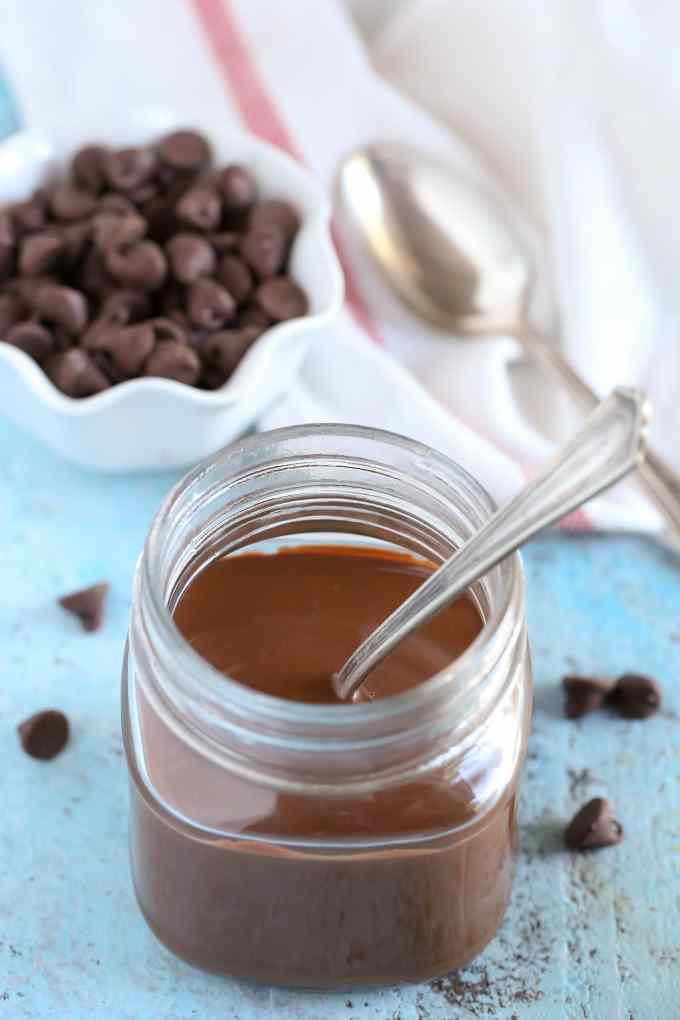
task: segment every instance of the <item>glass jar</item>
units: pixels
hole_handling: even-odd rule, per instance
[[[189,473],[170,493],[153,522],[136,574],[129,637],[123,673],[123,727],[131,790],[130,819],[131,866],[138,902],[150,927],[167,947],[190,963],[235,977],[280,985],[346,987],[428,979],[464,965],[486,945],[500,925],[510,894],[516,836],[516,802],[531,710],[531,674],[524,615],[523,573],[518,555],[491,571],[471,592],[485,621],[479,636],[461,657],[423,684],[394,698],[344,705],[306,705],[257,692],[217,672],[195,653],[173,624],[173,609],[192,579],[215,558],[247,549],[274,550],[286,544],[363,544],[402,551],[435,563],[445,560],[493,511],[493,502],[477,482],[453,462],[422,445],[388,433],[331,424],[279,430],[239,441]]]

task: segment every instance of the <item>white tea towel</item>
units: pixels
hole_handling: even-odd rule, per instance
[[[38,5],[5,0],[0,55],[26,122],[42,128],[85,109],[154,104],[234,119],[298,156],[331,188],[338,161],[352,147],[379,137],[406,140],[483,176],[490,172],[522,212],[538,259],[543,298],[536,311],[548,331],[556,331],[544,294],[555,285],[563,349],[602,394],[620,382],[646,386],[657,406],[654,442],[680,471],[676,405],[680,402],[680,290],[673,281],[680,260],[680,231],[673,198],[680,167],[676,110],[680,101],[680,77],[672,49],[680,14],[672,3],[643,4],[634,0],[518,0],[502,5],[492,0],[348,0],[348,9],[338,0],[120,0],[107,5],[80,0],[44,0]],[[436,335],[411,318],[387,292],[357,246],[343,238],[349,301],[331,336],[310,355],[298,384],[260,426],[318,420],[343,420],[390,428],[429,442],[467,466],[501,501],[507,499],[575,424],[577,415],[506,337],[461,342]],[[657,530],[662,522],[633,485],[624,485],[569,519],[570,526]]]

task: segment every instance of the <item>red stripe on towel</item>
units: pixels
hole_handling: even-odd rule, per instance
[[[252,132],[304,162],[283,119],[269,94],[238,26],[227,0],[190,0],[210,45],[222,75],[234,98],[243,122]],[[372,316],[358,290],[354,277],[334,230],[333,238],[345,277],[347,303],[359,326],[378,344],[383,344],[383,340]]]

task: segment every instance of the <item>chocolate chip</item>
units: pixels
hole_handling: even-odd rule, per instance
[[[34,277],[15,277],[6,284],[6,292],[18,297],[24,304],[28,310],[34,311],[36,297],[41,288],[47,285],[53,285],[56,281],[56,277],[48,275],[41,275]]]
[[[106,178],[104,167],[104,162],[107,151],[102,145],[88,145],[79,149],[72,159],[71,168],[76,183],[83,189],[97,195],[103,190]]]
[[[276,226],[282,231],[288,242],[290,242],[299,228],[300,222],[298,214],[294,207],[289,203],[281,200],[264,200],[256,204],[251,211],[248,220],[249,231],[263,227]]]
[[[122,289],[114,292],[106,297],[100,310],[99,319],[110,325],[124,326],[145,318],[151,313],[151,302],[148,295],[141,291],[130,289]]]
[[[267,314],[273,321],[282,321],[305,315],[308,309],[308,304],[306,296],[300,287],[291,280],[285,277],[276,277],[266,281],[259,286],[255,293],[254,300]]]
[[[89,192],[78,188],[68,183],[64,183],[54,187],[50,195],[50,208],[53,216],[58,220],[69,221],[82,219],[92,214],[97,206],[97,199]]]
[[[157,196],[145,207],[144,212],[148,226],[148,234],[158,242],[164,242],[170,239],[179,227],[174,211],[174,207],[177,199],[173,197]]]
[[[91,632],[98,630],[102,622],[104,607],[109,588],[108,582],[101,582],[94,585],[73,592],[59,598],[58,602],[65,609],[79,618],[84,630]]]
[[[180,327],[188,342],[189,334],[193,333],[188,317],[182,309],[174,307],[164,319],[166,319],[175,323]]]
[[[15,226],[20,232],[34,232],[42,229],[46,225],[47,211],[47,196],[44,189],[37,189],[28,200],[14,205],[11,210],[12,219]]]
[[[237,304],[229,292],[213,280],[202,279],[193,283],[188,289],[186,310],[191,323],[196,326],[207,329],[217,329],[233,316]]]
[[[112,211],[104,211],[97,213],[93,220],[93,238],[95,246],[100,252],[105,253],[112,247],[128,246],[142,240],[148,227],[145,219],[136,213],[125,213],[121,215]]]
[[[233,164],[223,168],[218,172],[216,181],[224,203],[225,209],[230,213],[240,214],[246,212],[254,203],[256,196],[256,183],[254,177],[244,166]]]
[[[49,760],[55,757],[65,746],[68,740],[69,732],[69,725],[67,717],[60,711],[53,709],[47,709],[39,712],[23,721],[17,728],[23,750],[34,759]]]
[[[605,677],[568,675],[561,679],[565,697],[564,713],[567,718],[579,718],[597,709],[612,690],[615,684],[613,679]]]
[[[104,171],[108,182],[112,189],[127,192],[135,190],[146,183],[152,176],[156,167],[156,156],[152,149],[140,147],[130,147],[120,149],[107,153],[104,158]]]
[[[61,227],[59,233],[62,243],[62,257],[61,261],[67,269],[72,270],[84,255],[92,235],[93,223],[89,220],[82,222],[72,223]]]
[[[127,380],[127,376],[115,367],[110,356],[107,351],[99,349],[94,349],[90,351],[90,356],[93,362],[105,377],[111,385],[116,385]]]
[[[79,340],[69,333],[62,327],[56,324],[52,324],[50,328],[54,346],[55,353],[59,353],[67,350],[76,345]]]
[[[207,239],[213,248],[219,253],[230,251],[234,251],[238,245],[240,237],[239,233],[235,231],[223,231],[215,233],[211,233],[207,235]]]
[[[203,389],[213,391],[221,387],[227,380],[226,375],[213,365],[206,365],[204,368],[198,384]]]
[[[10,216],[6,213],[0,213],[0,281],[7,279],[14,272],[16,234]]]
[[[159,156],[164,163],[177,170],[185,172],[197,171],[207,165],[210,159],[210,149],[207,141],[202,135],[195,131],[183,129],[172,132],[161,140],[158,147]]]
[[[619,677],[611,697],[611,702],[621,716],[631,719],[643,719],[655,714],[661,706],[661,690],[655,679],[647,675],[629,673]]]
[[[149,320],[148,325],[152,329],[155,343],[162,343],[170,341],[181,343],[186,343],[188,331],[187,324],[168,317],[159,317]]]
[[[172,312],[183,309],[184,301],[184,288],[180,286],[177,282],[168,278],[158,295],[158,308],[163,316],[169,316]]]
[[[87,329],[81,335],[79,339],[79,345],[84,349],[91,353],[97,352],[101,349],[104,342],[104,336],[108,331],[119,328],[118,324],[111,323],[101,316],[99,316],[91,322]],[[101,367],[99,358],[94,360]]]
[[[38,322],[29,321],[15,324],[6,335],[6,342],[22,350],[41,365],[54,350],[54,341],[51,332]]]
[[[201,277],[211,275],[214,270],[216,261],[214,251],[210,244],[202,238],[191,234],[181,233],[176,235],[165,245],[171,272],[180,283],[189,284]]]
[[[582,807],[573,818],[565,831],[565,843],[571,850],[593,849],[613,845],[621,841],[623,834],[623,829],[620,823],[611,817],[610,806],[605,798],[598,797],[591,800]]]
[[[46,233],[28,235],[21,243],[19,254],[19,272],[26,276],[32,276],[50,273],[58,268],[60,262],[64,252],[64,241],[54,233]]]
[[[120,286],[115,283],[106,268],[103,257],[96,249],[92,248],[85,256],[81,265],[78,270],[76,279],[80,288],[88,294],[102,300]]]
[[[89,341],[89,348],[106,354],[117,377],[132,378],[140,374],[155,345],[154,331],[148,321],[123,327],[110,327],[103,329]]]
[[[45,365],[45,371],[55,386],[68,396],[79,398],[93,395],[109,388],[109,381],[87,352],[79,348],[75,347],[69,350],[56,354],[49,358]]]
[[[81,292],[72,288],[58,285],[44,285],[38,290],[33,303],[36,310],[46,321],[60,325],[70,333],[76,335],[82,332],[88,321],[88,308],[86,300]]]
[[[154,199],[158,193],[158,188],[153,182],[149,182],[138,187],[127,193],[133,203],[139,207],[144,207]]]
[[[5,295],[0,295],[0,339],[3,339],[8,330],[23,318],[25,310],[24,303],[15,295],[7,294]]]
[[[275,275],[283,268],[287,253],[287,245],[286,238],[282,230],[277,225],[265,225],[252,228],[240,241],[240,253],[259,279],[262,280]]]
[[[164,253],[157,243],[149,241],[143,241],[124,249],[108,249],[105,258],[106,267],[113,277],[124,284],[144,290],[154,290],[159,288],[165,279],[167,268],[167,263]]]
[[[257,339],[258,333],[254,327],[244,327],[239,329],[223,330],[210,334],[200,345],[201,352],[208,364],[218,370],[223,380],[229,377],[253,342]]]
[[[126,197],[122,195],[109,193],[103,196],[99,201],[97,208],[98,212],[109,212],[114,213],[120,216],[129,215],[136,215],[137,211],[133,203]]]
[[[258,336],[271,326],[271,321],[263,309],[254,304],[248,304],[238,311],[237,326],[246,326],[256,328]]]
[[[200,185],[191,188],[184,194],[175,207],[176,216],[182,222],[199,230],[212,231],[219,225],[222,211],[220,197],[216,190],[204,185]]]
[[[16,244],[17,236],[10,213],[6,211],[0,211],[0,247],[12,247]]]
[[[158,345],[149,358],[145,368],[144,375],[170,379],[190,385],[194,385],[198,380],[201,373],[201,362],[195,351],[183,343],[175,341],[167,341]]]
[[[232,295],[238,304],[242,302],[249,296],[253,288],[253,279],[252,274],[244,261],[236,256],[228,253],[221,256],[217,272],[217,277],[220,281]]]

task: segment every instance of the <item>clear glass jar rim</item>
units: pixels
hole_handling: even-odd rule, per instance
[[[182,496],[201,480],[231,459],[256,451],[272,443],[316,437],[378,441],[426,458],[460,486],[465,486],[469,494],[491,514],[496,509],[493,499],[479,482],[455,461],[426,445],[393,432],[353,425],[335,424],[310,424],[273,430],[250,436],[229,445],[195,467],[170,490],[153,519],[140,562],[137,584],[141,581],[148,594],[149,621],[182,671],[193,677],[200,676],[201,684],[216,702],[247,717],[250,713],[283,724],[296,724],[302,727],[363,724],[407,716],[420,706],[440,696],[452,683],[452,672],[450,667],[409,691],[383,700],[343,705],[314,705],[295,702],[251,689],[217,670],[194,650],[177,628],[156,579],[161,576],[165,525]],[[520,557],[517,553],[493,569],[500,582],[500,596],[487,618],[479,635],[454,664],[454,676],[469,671],[474,662],[493,640],[512,605],[518,606],[523,617],[523,575]]]

